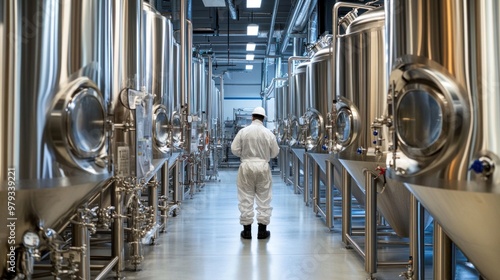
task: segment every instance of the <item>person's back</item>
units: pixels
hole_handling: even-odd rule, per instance
[[[252,114],[252,124],[240,130],[234,139],[231,148],[232,153],[241,158],[241,163],[239,168],[237,181],[238,189],[239,209],[241,213],[240,223],[245,228],[241,233],[241,237],[245,239],[251,239],[251,225],[254,219],[254,200],[256,201],[257,207],[257,220],[259,224],[258,239],[264,239],[270,237],[270,232],[266,230],[266,226],[269,224],[272,210],[270,203],[272,195],[272,179],[268,161],[277,156],[279,152],[279,148],[275,137],[270,130],[263,126],[263,121],[265,117],[265,110],[261,107],[256,107]]]
[[[241,161],[261,159],[267,162],[272,158],[276,157],[280,149],[273,149],[275,145],[276,139],[270,130],[263,126],[262,122],[259,120],[253,120],[252,124],[240,130],[233,142],[237,142],[232,145],[232,152],[241,158]]]

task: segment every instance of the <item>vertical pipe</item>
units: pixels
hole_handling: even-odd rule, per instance
[[[219,99],[219,115],[218,130],[220,131],[220,135],[223,135],[223,131],[222,125],[224,121],[224,74],[222,74],[220,78],[220,89],[219,93],[220,95],[218,101]]]
[[[420,203],[415,196],[412,195],[410,203],[410,230],[409,234],[410,248],[410,256],[412,257],[413,275],[413,279],[417,280],[424,279],[424,257],[423,221],[423,211],[422,207]]]
[[[293,181],[294,183],[294,192],[295,194],[299,194],[299,171],[300,169],[298,156],[294,155],[293,160],[294,179]]]
[[[216,113],[219,113],[213,111],[214,105],[214,101],[215,103],[217,99],[215,98],[213,89],[212,84],[213,69],[212,68],[212,56],[208,54],[207,59],[208,72],[207,75],[207,94],[208,96],[207,101],[207,105],[205,109],[205,110],[207,117],[207,127],[208,131],[210,134],[210,138],[214,137],[214,139],[216,139],[216,135],[214,135],[213,130],[214,130],[213,125],[213,120],[215,116]]]
[[[320,202],[319,187],[320,187],[319,180],[319,167],[317,163],[315,162],[314,161],[313,168],[312,180],[314,207],[313,211],[318,215]]]
[[[279,160],[280,172],[280,176],[283,181],[284,181],[284,173],[285,175],[284,166],[284,149],[283,151],[281,144],[280,146],[280,150],[281,152],[279,154]]]
[[[342,165],[341,169],[342,183],[342,240],[345,245],[349,245],[347,240],[346,235],[352,235],[352,205],[351,182],[351,177],[346,169]]]
[[[186,43],[187,41],[186,51],[187,79],[186,83],[187,87],[186,92],[187,90],[186,99],[186,116],[190,116],[192,114],[191,109],[192,104],[193,100],[191,100],[192,92],[193,79],[192,50],[192,25],[191,21],[187,20],[186,25],[187,23],[187,31],[186,38],[187,36]],[[186,142],[186,145],[189,152],[194,152],[191,149],[191,142],[192,138],[191,123],[188,122]],[[193,175],[188,173],[188,182],[192,182],[190,177]]]
[[[331,230],[333,227],[333,198],[332,200],[333,193],[332,188],[333,190],[333,179],[334,181],[333,165],[331,161],[329,160],[325,160],[326,164],[326,182],[327,180],[326,187],[326,223],[327,227]]]
[[[187,95],[186,86],[186,65],[187,61],[186,52],[186,0],[180,0],[180,58],[180,76],[181,82],[180,80],[181,102],[181,108],[186,106],[186,93]],[[181,140],[184,142],[186,139]],[[182,136],[185,138],[185,135]],[[172,1],[175,2],[177,1]]]
[[[179,176],[180,168],[180,162],[182,162],[178,159],[174,162],[175,165],[172,172],[173,172],[173,197],[175,203],[180,203],[178,202],[182,201],[182,197],[183,191],[181,191],[179,187],[180,187],[179,180],[180,180]]]
[[[289,148],[288,146],[284,146],[284,161],[285,169],[284,167],[285,172],[284,177],[285,183],[287,183],[288,185],[290,174],[290,161]]]
[[[165,202],[163,206],[167,205],[169,194],[168,190],[169,186],[169,170],[168,161],[162,166],[161,171],[161,196],[164,200]],[[160,232],[166,232],[166,230],[168,219],[167,217],[168,213],[166,207],[162,207],[164,208],[161,211],[161,219],[162,231]]]
[[[81,215],[81,212],[76,215],[76,223],[72,223],[72,246],[78,248],[86,248],[80,253],[82,254],[78,269],[76,273],[77,279],[85,280],[90,278],[90,235],[86,225],[84,225],[85,221]]]
[[[318,10],[317,6],[316,6],[311,14],[309,22],[308,21],[307,43],[313,43],[317,41],[318,35]]]
[[[124,221],[122,220],[123,212],[123,201],[122,192],[118,189],[121,187],[119,182],[114,181],[112,188],[111,198],[112,196],[112,204],[115,208],[116,216],[115,220],[113,223],[113,228],[112,257],[118,257],[118,261],[115,267],[116,276],[119,280],[121,277],[121,273],[124,269],[124,230],[123,225]]]
[[[268,60],[270,59],[264,59],[264,61],[262,67],[263,67],[262,72],[261,78],[262,80],[261,86],[261,90],[263,93],[263,102],[266,102],[267,96],[265,90],[268,84]],[[263,105],[262,107],[266,108],[263,103]]]
[[[440,280],[451,279],[455,279],[453,274],[453,260],[452,253],[453,253],[451,240],[446,234],[441,226],[435,221],[434,222],[434,260],[433,264],[434,268],[434,274],[433,279]]]
[[[420,279],[416,278],[416,280],[424,279],[425,277],[425,224],[426,226],[425,211],[426,211],[422,204],[419,202],[418,212],[419,224],[418,235],[419,249],[418,247],[419,253],[418,264],[417,269],[415,269],[418,274]]]
[[[301,52],[301,46],[302,42],[301,38],[297,37],[294,37],[293,40],[293,56],[300,56]]]
[[[152,207],[153,211],[152,222],[155,226],[157,224],[158,220],[158,201],[157,178],[155,174],[148,184],[148,203],[150,207]],[[156,230],[152,236],[153,240],[157,240],[157,233]],[[150,243],[154,244],[154,241]]]
[[[310,196],[309,179],[309,161],[308,154],[306,151],[304,154],[304,188],[303,186],[304,192],[304,201],[307,207],[308,205],[309,207],[309,201],[310,199],[309,194]]]
[[[216,174],[218,175],[218,164],[219,160],[218,147],[220,143],[224,138],[224,131],[223,127],[224,119],[224,72],[220,77],[220,89],[218,99],[219,104],[218,119],[216,126],[216,134],[218,135],[218,139],[221,139],[215,143],[215,151],[214,166]]]
[[[279,2],[279,0],[275,0],[273,10],[271,22],[270,27],[267,44],[265,56],[267,57],[270,53],[271,47],[271,42],[273,37],[274,37],[275,21],[278,14]],[[261,88],[264,89],[265,87]]]
[[[377,216],[376,213],[377,209],[376,194],[376,184],[373,175],[370,170],[364,170],[366,193],[366,211],[365,225],[366,223],[365,242],[366,245],[365,250],[365,271],[370,274],[376,273],[377,269],[377,235],[376,220]]]

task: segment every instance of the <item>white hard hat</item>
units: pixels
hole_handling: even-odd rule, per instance
[[[262,107],[257,107],[253,110],[252,115],[257,114],[255,115],[260,115],[266,117],[265,109]]]

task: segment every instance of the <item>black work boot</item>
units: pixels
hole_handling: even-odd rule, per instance
[[[245,230],[241,231],[241,238],[246,239],[250,239],[252,238],[251,231],[251,225],[243,225],[244,229]]]
[[[266,238],[270,237],[270,231],[266,230],[267,227],[268,226],[260,223],[258,225],[258,239],[268,239]]]

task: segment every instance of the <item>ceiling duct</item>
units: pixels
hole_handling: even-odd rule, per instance
[[[271,48],[271,41],[274,34],[274,29],[276,18],[278,13],[279,0],[275,0],[274,7],[273,6],[272,18],[269,33],[266,51],[265,55],[268,56],[270,52]]]
[[[238,15],[237,10],[233,2],[233,0],[225,0],[225,1],[230,13],[231,19],[236,20],[238,20]]]
[[[317,0],[306,0],[306,3],[304,3],[303,8],[298,16],[293,28],[294,33],[295,32],[303,32],[309,20],[311,15],[315,8],[317,3]]]
[[[281,50],[280,48],[280,53],[284,53],[287,47],[288,47],[288,43],[290,38],[290,34],[296,29],[303,28],[298,32],[301,32],[304,28],[314,7],[316,6],[317,0],[299,0],[294,8],[293,12],[289,20],[285,29],[284,36],[285,36],[282,41]]]

